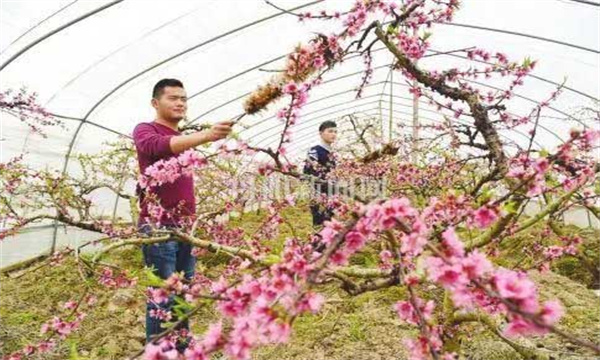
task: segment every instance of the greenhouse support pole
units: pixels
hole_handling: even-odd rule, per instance
[[[52,242],[49,253],[49,255],[52,255],[55,251],[57,238],[58,226],[59,226],[58,221],[55,220],[54,225],[53,231]],[[58,215],[58,212],[57,213]]]
[[[381,98],[378,104],[379,110],[380,127],[381,141],[383,141],[384,133],[384,123],[382,111],[382,103]]]
[[[393,109],[393,67],[390,73],[390,85],[389,106],[389,117],[388,130],[389,132],[388,137],[388,141],[391,142],[392,140],[392,129]]]
[[[413,94],[413,120],[412,127],[413,125],[412,132],[412,161],[415,162],[416,160],[418,148],[419,130],[419,118],[418,114],[419,110],[419,97],[416,91]],[[413,80],[413,87],[416,88],[417,84],[416,80]]]
[[[418,146],[419,132],[419,118],[418,114],[419,110],[419,97],[417,91],[413,91],[413,111],[412,134],[412,161],[416,163],[417,157]],[[414,90],[416,90],[418,83],[416,79],[414,79],[412,85]],[[416,37],[418,35],[416,27],[413,31],[413,35]]]

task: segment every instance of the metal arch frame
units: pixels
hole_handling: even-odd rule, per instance
[[[336,93],[312,100],[307,102],[306,105],[310,105],[321,101],[327,99],[347,93],[353,90],[347,90],[345,91]],[[250,129],[276,117],[276,115],[271,115],[253,123],[249,128],[241,130],[239,133],[240,134]],[[352,76],[357,74],[361,74],[363,72],[361,71],[349,74],[343,75],[337,78],[331,79],[323,83],[328,83]],[[386,81],[380,81],[380,82],[369,84],[365,87],[375,86],[383,83],[385,85]],[[303,116],[309,115],[322,109],[303,114]],[[348,101],[348,103],[354,102],[356,99]],[[373,97],[372,96],[361,98],[363,99]],[[404,86],[408,86],[404,84],[395,83]],[[377,67],[373,69],[376,70],[382,67]],[[388,67],[391,65],[383,65]],[[381,96],[380,92],[377,96]]]
[[[333,98],[335,97],[353,92],[352,88],[351,90],[347,90],[329,95],[307,102],[306,105],[312,105],[321,101]],[[255,122],[250,126],[239,131],[238,134],[241,134],[255,127],[264,123],[269,120],[276,118],[276,115],[271,115],[261,119]],[[320,109],[311,111],[303,114],[303,116],[310,115],[314,113],[327,108],[322,108]],[[385,84],[385,81],[381,81],[376,83],[366,85],[371,87],[378,85]],[[380,92],[379,94],[371,95],[364,97],[358,99],[366,99],[371,98],[377,96],[381,96]],[[347,103],[351,103],[357,100],[356,97],[355,99],[347,101]]]
[[[45,40],[67,28],[83,20],[100,12],[120,3],[125,0],[115,0],[74,19],[63,25],[49,32],[37,39],[27,45],[12,56],[0,66],[0,72],[4,69],[11,63],[32,48]]]
[[[208,114],[232,103],[251,94],[251,92],[247,92],[235,98],[210,109],[192,119],[189,124],[192,124],[200,118]],[[337,77],[323,81],[322,84],[327,84],[339,80],[351,77],[358,74],[362,74],[364,71],[358,71],[352,73],[341,75]],[[455,50],[446,52],[438,52],[426,55],[423,57],[431,57],[441,55],[450,54],[457,51],[461,51],[464,49]],[[247,73],[257,67],[255,67],[243,71],[227,79],[230,80]],[[374,67],[373,70],[374,71],[384,68],[390,68],[391,72],[391,63]],[[314,103],[340,94],[342,93],[336,93],[336,94],[323,97],[306,104]],[[223,81],[210,86],[201,92],[201,93],[218,86],[224,83]],[[284,55],[264,63],[258,66],[263,66],[288,55]],[[373,52],[377,52],[385,49],[385,46],[371,51]],[[377,84],[381,84],[383,82],[378,82],[374,84],[368,84],[364,87],[369,87]],[[347,60],[359,57],[361,55],[355,55],[348,58]],[[253,125],[254,126],[270,118],[262,119],[258,123]],[[344,92],[345,93],[352,92],[352,89]],[[192,97],[199,95],[196,92]],[[245,129],[240,132],[241,134]]]
[[[258,121],[248,128],[243,130],[239,132],[240,134],[257,126],[262,124],[267,121],[276,118],[275,114]],[[346,91],[316,99],[312,101],[307,102],[307,105],[313,104],[324,99],[335,97],[335,96],[346,93]],[[578,120],[573,118],[560,110],[550,107],[548,108],[551,109],[580,123],[585,127],[587,127],[587,125]],[[533,103],[537,104],[540,103],[536,101],[518,94],[513,94],[516,96]],[[332,106],[316,110],[303,114],[303,116],[310,115],[323,110],[331,108]],[[395,85],[407,87],[408,85],[400,83],[394,82],[393,84]],[[501,90],[501,89],[489,86],[490,85],[478,83],[482,86],[493,88]],[[350,103],[356,101],[356,99],[347,102],[335,105],[334,106],[339,106],[343,104]],[[275,127],[271,127],[262,132],[265,133],[270,131]],[[553,134],[554,133],[544,127],[545,130]],[[370,98],[374,96],[370,96],[365,98]],[[379,96],[383,96],[380,93]],[[380,82],[375,84],[380,84]],[[423,103],[425,102],[419,101]],[[556,134],[553,135],[557,136]]]
[[[590,6],[600,7],[600,3],[596,3],[591,1],[585,0],[567,0],[569,1],[586,5],[592,5]]]
[[[359,99],[355,99],[350,101],[338,103],[335,104],[326,108],[321,108],[316,110],[302,115],[304,116],[320,112],[320,111],[327,110],[332,107],[353,103],[357,101],[379,96],[383,97],[383,88],[382,90],[382,94],[369,96],[369,97]],[[551,130],[540,124],[539,123],[539,127],[555,137],[560,141],[563,139]],[[324,115],[321,115],[312,119],[306,120],[304,121],[309,121],[340,112],[345,110],[341,109],[329,113]],[[273,135],[270,135],[261,139],[257,144],[261,144],[274,136],[276,136],[277,132]],[[272,130],[276,129],[281,125],[277,124],[267,129],[262,133],[269,132]],[[330,98],[340,94],[347,93],[345,92],[341,92],[336,94],[323,97],[326,98]],[[274,118],[274,116],[271,116],[260,121],[261,124],[268,120]],[[371,104],[376,102],[369,103],[355,106],[356,107],[363,106]],[[423,111],[436,112],[432,110],[427,109],[423,109]],[[315,100],[312,103],[320,101],[322,98]],[[395,103],[406,107],[410,107],[403,104],[397,103]],[[406,86],[406,85],[399,83],[394,83],[398,85]],[[400,98],[407,99],[399,96],[393,96],[396,98]],[[384,90],[386,81],[384,83]],[[518,131],[516,130],[510,130],[513,131]],[[380,82],[376,84],[380,84]]]
[[[363,103],[351,107],[347,107],[321,115],[306,119],[303,120],[302,124],[306,126],[296,128],[296,130],[303,130],[311,126],[312,126],[311,122],[345,111],[374,104],[380,101],[373,101],[371,102]],[[275,134],[262,138],[252,145],[257,146],[267,143],[269,145],[273,142],[273,138],[277,133],[276,131]],[[435,122],[441,122],[437,119],[421,116],[421,118]],[[412,107],[409,105],[403,104],[399,102],[394,102],[395,105],[403,107]],[[347,114],[343,114],[341,115],[337,115],[327,119],[337,119]],[[267,130],[276,130],[277,127],[281,126],[281,124],[277,124]],[[457,120],[467,126],[473,126],[462,120]],[[361,110],[361,112],[371,111],[378,108],[374,108]],[[393,112],[404,114],[409,114],[399,111],[395,111]],[[346,104],[344,103],[338,103],[337,106]],[[559,139],[560,139],[556,134],[552,134]],[[299,138],[302,138],[308,135],[303,135]],[[514,130],[512,131],[518,132],[518,130]],[[551,131],[544,129],[551,133]],[[522,134],[522,132],[521,135],[526,136]]]
[[[89,121],[85,121],[87,124],[115,134],[123,137],[131,139],[132,138],[130,135],[126,134],[120,132],[102,125],[94,122]],[[52,113],[50,113],[51,116],[63,119],[75,121],[84,122],[84,119],[68,116]]]
[[[344,106],[340,109],[331,111],[327,113],[323,114],[310,118],[311,120],[315,119],[319,119],[351,109],[354,109],[363,106],[377,104],[379,105],[380,100],[376,100],[351,106],[345,106],[346,105],[353,104],[359,101],[380,96],[377,94],[372,96],[361,99],[356,99],[348,101],[336,103],[328,107],[319,109],[315,111],[301,115],[305,120],[307,115],[318,113],[324,110],[328,110],[335,107]],[[257,146],[268,140],[281,134],[281,132],[279,132],[279,128],[283,126],[283,123],[278,123],[260,132],[263,134],[274,132],[270,135],[264,136],[259,139],[252,145]],[[295,130],[299,130],[299,128],[295,128]]]
[[[79,0],[73,0],[73,1],[57,10],[34,25],[25,31],[9,44],[0,52],[0,56],[4,54],[8,49],[26,35],[44,23],[68,8],[77,2]]]
[[[297,130],[304,130],[313,125],[312,122],[324,116],[320,116],[318,117],[314,117],[309,119],[305,119],[302,123],[307,125],[310,123],[310,126],[298,127]],[[551,135],[555,136],[559,140],[564,140],[557,135],[557,134],[541,125],[537,125]],[[260,140],[256,145],[262,144],[267,140],[267,145],[271,145],[272,141],[272,136],[270,136]],[[442,123],[443,120],[429,117],[420,116],[421,119],[428,120],[437,123]],[[475,127],[466,120],[457,119],[452,120],[466,126]],[[393,104],[400,107],[405,108],[411,108],[411,105],[404,104],[400,102],[394,102]],[[511,129],[510,131],[517,133],[528,139],[527,135],[519,130],[515,130]],[[397,110],[393,110],[394,113],[405,115],[411,115],[413,114]],[[344,115],[335,116],[325,120],[329,120],[338,119],[349,114],[342,114]],[[302,139],[309,134],[304,134],[300,136],[295,140]],[[369,109],[367,110],[361,110],[361,112],[369,111],[374,109]],[[389,108],[382,107],[382,110],[389,110]],[[367,104],[363,104],[363,106],[373,104],[368,102]],[[412,125],[405,125],[408,127],[412,127]],[[384,96],[388,96],[390,94],[384,94]],[[536,142],[536,144],[541,146],[542,145]],[[430,112],[436,112],[431,110],[430,110]],[[370,114],[369,114],[369,116],[375,116]],[[360,104],[355,107],[361,106]]]
[[[484,64],[489,65],[493,65],[492,63],[481,60],[475,59],[469,59],[468,57],[459,55],[452,53],[444,53],[443,55],[451,57],[459,58],[461,59]],[[581,91],[565,85],[562,85],[563,88],[570,91],[588,98],[594,101],[600,101],[600,99]],[[561,85],[561,84],[533,74],[529,73],[527,76],[540,81],[557,86]],[[436,50],[430,49],[429,51],[440,53]]]
[[[236,97],[208,110],[197,116],[193,118],[189,123],[192,124],[202,117],[208,114],[228,105],[247,96],[253,92],[246,92]],[[339,80],[351,77],[355,75],[363,73],[363,71],[359,71],[348,74],[342,75],[338,77],[326,80],[321,83],[322,85],[330,83]],[[380,69],[384,67],[389,67],[391,64],[384,64],[386,65],[381,65],[373,68],[374,71]],[[232,79],[242,75],[246,73],[246,71],[231,78]],[[212,89],[216,86],[211,86]],[[376,50],[379,51],[384,48]],[[260,65],[267,64],[265,63]]]
[[[315,136],[312,134],[304,134],[296,139],[296,141],[292,142],[290,148],[290,153],[296,150],[298,151],[302,150],[302,146],[305,146],[306,140],[309,140],[309,136]],[[426,117],[420,116],[420,119],[431,121],[433,123],[443,123],[438,119],[434,119]],[[403,115],[412,115],[412,113],[396,110],[392,110],[393,113]],[[518,130],[510,130],[526,139],[527,139],[527,135],[522,132]],[[508,136],[501,133],[499,133],[499,136],[505,139],[511,140]],[[541,147],[541,145],[538,141],[534,140],[534,142],[537,146]],[[471,125],[462,121],[460,122],[462,125],[471,126]],[[411,124],[404,125],[404,126],[410,128],[414,126]],[[389,111],[389,108],[382,107],[382,111],[383,110]],[[378,108],[374,108],[365,111],[379,110]],[[395,103],[393,104],[402,106],[402,104]],[[377,115],[368,114],[372,116],[377,117]],[[411,107],[405,105],[402,107]]]
[[[251,144],[254,146],[267,143],[265,146],[271,145],[274,141],[272,136],[262,139],[256,144]],[[299,130],[304,130],[313,125],[312,123],[317,120],[326,116],[320,116],[320,117],[309,119],[304,121],[303,124],[310,124],[310,126],[305,126]],[[538,124],[538,127],[560,140],[564,140],[551,130],[543,126]],[[312,134],[304,134],[295,139],[291,144],[293,146],[299,144],[297,140],[310,136],[315,136]],[[420,118],[437,123],[441,123],[441,119],[436,119],[420,116]],[[512,129],[508,131],[519,134],[525,138],[527,138],[527,136],[519,130]],[[332,120],[340,118],[348,114],[344,114],[324,119],[327,120]],[[391,111],[397,114],[411,115],[411,113],[395,110]],[[472,125],[463,120],[457,120],[457,122],[470,127],[474,127]],[[394,102],[395,106],[410,107],[409,105]],[[364,110],[360,111],[363,112],[375,110],[379,110],[379,107]],[[509,139],[509,137],[501,133],[498,134],[505,139]],[[534,143],[541,148],[541,144],[535,139]],[[388,111],[391,109],[384,107],[380,109]],[[346,108],[336,112],[341,112],[349,109]],[[371,103],[363,104],[364,105],[371,105]],[[413,126],[405,125],[409,128]],[[359,105],[355,107],[362,106]],[[370,115],[373,116],[378,116],[374,115]]]
[[[315,137],[315,133],[308,133],[300,136],[290,143],[290,146],[287,148],[292,156],[301,151],[305,148],[306,144]],[[379,107],[374,107],[360,112],[363,118],[367,117],[378,118],[378,114],[374,113],[368,113],[374,111],[379,111]],[[344,121],[347,115],[352,115],[349,113],[342,115],[338,117],[334,117],[327,120],[341,119],[336,123],[341,124],[345,124],[348,122]],[[397,114],[404,115],[411,115],[411,113],[401,111],[397,110],[392,110],[392,112]],[[423,117],[420,118],[426,120],[436,123],[440,123],[442,121],[435,121],[434,119]],[[412,124],[408,124],[404,126],[411,129],[413,126]],[[382,107],[382,110],[389,111],[389,108]],[[395,103],[396,106],[400,104]],[[357,113],[352,113],[353,115]]]
[[[550,106],[548,108],[562,115],[567,117],[572,120],[577,122],[586,128],[588,127],[588,125],[560,110]],[[524,96],[517,93],[513,93],[513,96],[520,98],[527,101],[535,104],[539,104],[539,102],[532,99]],[[486,84],[481,83],[469,80],[466,81],[471,82],[475,84],[486,87],[501,91],[502,89]],[[258,125],[268,120],[275,118],[275,114],[266,118],[264,118],[257,122],[253,124],[250,128]],[[395,85],[407,87],[408,85],[400,83],[394,82],[392,83]],[[309,105],[313,103],[321,100],[321,98],[315,100],[307,102],[306,105]],[[240,132],[240,133],[246,130],[245,128],[244,130]],[[327,97],[332,97],[331,95]]]
[[[344,105],[353,104],[359,101],[362,101],[376,97],[381,97],[381,93],[360,98],[356,98],[351,100],[340,102],[335,103],[326,107],[320,108],[300,115],[306,120],[307,116],[315,114],[325,110],[329,110],[336,107]],[[337,113],[343,111],[348,108],[341,108],[343,109],[335,110],[309,119],[317,119]],[[273,130],[277,131],[277,128],[283,124],[279,123],[261,131],[261,134],[265,134],[270,132]],[[365,103],[354,106],[353,108],[360,106],[370,105],[376,103],[378,104],[382,102],[382,100],[377,100]],[[270,138],[277,135],[277,132],[274,133],[276,134],[263,137],[255,144],[257,145],[262,143],[262,141]],[[273,116],[262,120],[262,122],[275,118],[275,116]],[[397,98],[406,99],[408,98],[398,96]],[[432,110],[426,109],[429,112],[433,112]],[[377,84],[385,83],[381,82]],[[241,132],[237,133],[241,135]],[[334,96],[330,96],[329,98]]]
[[[380,94],[376,94],[361,98],[338,102],[331,105],[308,112],[301,115],[301,117],[306,118],[307,116],[322,112],[322,111],[329,110],[333,108],[345,105],[354,104],[359,101],[363,101],[369,99],[380,96]],[[282,123],[279,123],[272,126],[261,131],[261,134],[265,134],[272,131],[276,131],[282,126]],[[327,113],[316,116],[313,118],[320,118],[343,111],[348,108],[343,108],[331,111]],[[361,106],[375,104],[379,104],[381,100],[376,100],[370,102],[359,104],[351,108]],[[275,118],[275,116],[271,116],[271,117],[263,119],[262,123]],[[275,135],[271,135],[267,136],[261,138],[261,140],[269,138],[278,134],[279,133],[275,132]]]
[[[52,116],[64,119],[79,121],[84,121],[91,125],[127,138],[131,138],[130,135],[122,133],[89,120],[85,120],[80,118],[51,113]],[[279,59],[285,57],[285,55],[263,63],[257,66],[248,69],[227,79],[228,81]],[[434,50],[429,50],[441,55],[445,55],[482,63],[490,64],[486,62],[478,60],[471,60],[466,57],[447,52],[441,52]],[[213,108],[199,116],[200,117],[229,104],[234,101],[244,97],[249,93],[243,95],[225,103],[216,108]],[[578,94],[589,98],[592,100],[599,100],[592,96],[564,85],[564,88]],[[337,93],[312,101],[312,103],[346,93],[350,93],[355,90],[345,90],[347,91]],[[550,80],[530,74],[527,75],[541,81],[555,85],[561,85]],[[226,82],[227,81],[221,81],[191,96],[198,95],[202,93],[218,86]],[[383,92],[388,81],[389,76],[389,72],[385,81],[381,81],[376,83],[372,83],[365,86],[368,87],[384,83]],[[347,74],[340,77],[341,78],[345,78],[361,72],[355,72],[357,73]],[[532,99],[527,99],[534,103],[536,101]],[[374,50],[375,51],[384,50],[382,48]],[[263,119],[258,123],[262,123],[263,121],[269,119]],[[328,82],[336,80],[335,78],[327,81]],[[243,129],[240,133],[241,133],[249,129]],[[259,124],[254,124],[251,128]],[[385,67],[390,65],[382,65]]]
[[[557,40],[524,33],[514,31],[498,29],[480,26],[467,24],[455,23],[435,23],[441,25],[461,27],[472,29],[494,32],[506,34],[515,36],[524,37],[565,46],[592,53],[596,54],[600,54],[599,50],[592,49],[582,46],[570,43]]]
[[[314,121],[333,114],[347,110],[378,103],[378,101],[375,101],[357,105],[351,108],[345,108],[323,115],[318,116],[303,120],[301,125],[306,125],[295,129],[299,131],[304,130],[312,126]],[[267,146],[272,144],[274,135],[270,135],[261,139],[252,146],[258,146],[264,144]],[[437,123],[441,123],[441,119],[436,119],[429,117],[420,116],[421,119],[428,120]],[[538,126],[558,138],[556,139],[563,140],[558,135],[539,124]],[[413,106],[394,101],[394,105],[405,108],[410,108]],[[304,134],[297,138],[292,144],[298,144],[298,140],[310,136],[314,136],[311,134]],[[457,119],[456,121],[467,126],[474,127],[465,120]],[[394,113],[405,115],[411,115],[411,113],[402,112],[402,111],[393,110]],[[344,114],[342,115],[337,115],[325,120],[338,119],[348,114]],[[528,137],[519,130],[510,130],[526,138]],[[360,111],[363,112],[374,110],[379,108],[373,108]],[[279,124],[268,129],[268,130],[272,130],[281,125]],[[537,142],[536,140],[536,145],[542,145]],[[388,107],[383,110],[390,110]],[[390,94],[384,94],[385,97]],[[501,134],[500,135],[506,138],[508,138]],[[436,112],[431,110],[430,110],[430,112]]]
[[[210,109],[195,117],[190,122],[190,124],[194,123],[200,118],[208,114],[226,106],[249,95],[250,91],[245,93],[225,102],[218,105]],[[331,82],[347,78],[358,74],[362,74],[362,71],[357,71],[324,81],[323,84],[331,83]],[[560,114],[579,122],[583,126],[587,126],[576,119],[574,119],[563,111],[550,106],[548,108]],[[524,96],[517,93],[513,93],[514,96],[539,105],[539,102],[530,98]],[[487,87],[493,89],[502,91],[502,89],[486,84],[470,80],[466,80],[481,86]],[[533,77],[541,81],[553,84],[558,86],[559,84],[552,81],[539,77]],[[593,97],[570,88],[564,87],[578,94],[594,99]],[[373,70],[375,71],[388,66],[389,68],[390,64],[374,67]],[[268,118],[262,119],[251,126],[255,126],[272,117]],[[441,55],[444,55],[457,56],[452,54],[441,53]],[[307,103],[307,105],[317,101],[314,100]],[[405,86],[405,84],[395,83],[400,85]]]
[[[198,6],[191,11],[176,17],[168,21],[163,23],[156,27],[150,30],[138,37],[134,40],[128,43],[121,46],[115,50],[104,56],[100,59],[96,61],[73,77],[68,81],[57,91],[52,95],[46,103],[46,106],[56,98],[60,93],[85,74],[109,58],[141,40],[146,38],[157,31],[162,29],[192,14],[200,8]]]
[[[273,59],[256,66],[247,69],[226,79],[225,81],[220,81],[196,93],[189,97],[190,99],[217,87],[229,81],[246,74],[262,66],[267,65],[288,55],[287,54]],[[194,117],[190,122],[190,124],[195,123],[198,119],[251,94],[251,92],[247,92],[216,106]],[[453,51],[447,52],[443,52],[431,49],[427,51],[433,52],[435,53],[426,55],[425,57],[429,57],[437,55],[445,55],[462,59],[472,61],[488,64],[490,63],[478,60],[467,59],[467,57],[454,54]],[[596,101],[599,101],[596,98],[579,90],[564,85],[563,88]],[[528,74],[529,77],[544,82],[557,86],[562,85],[546,78],[531,74]],[[358,73],[362,73],[362,71],[345,75],[338,78],[334,78],[323,82],[323,84],[339,79],[341,79]],[[377,52],[386,48],[382,47],[371,51],[373,52]],[[375,67],[375,71],[381,67]]]
[[[302,146],[296,146],[300,152],[306,141],[309,136],[314,136],[311,134],[306,134],[295,140],[292,144],[297,145],[301,144],[296,140],[300,139]],[[366,113],[369,111],[379,110],[379,107],[374,107],[374,108],[362,110],[361,112],[367,115],[377,117],[377,114],[371,115]],[[518,134],[524,138],[528,137],[520,131],[514,129],[514,132]],[[411,113],[403,112],[395,110],[391,110],[395,113],[399,113],[405,115],[412,115]],[[441,122],[435,119],[422,117],[421,118],[431,121],[435,123]],[[500,133],[499,132],[499,136],[505,139],[512,140],[508,136]],[[255,154],[251,159],[246,165],[247,166],[252,163],[258,154]],[[541,147],[539,143],[535,139],[534,142],[535,144]],[[470,126],[469,124],[464,123],[464,121],[459,121],[465,125]],[[337,116],[329,119],[336,119],[340,117],[340,116]],[[308,122],[316,120],[314,119],[308,120]],[[390,109],[386,108],[384,110],[388,111]],[[395,105],[403,105],[397,103]],[[407,127],[411,127],[411,125],[407,125]],[[410,107],[405,105],[404,105],[406,107]],[[345,114],[341,116],[347,115]]]

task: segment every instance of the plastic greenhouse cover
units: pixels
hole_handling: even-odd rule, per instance
[[[24,152],[28,163],[36,167],[48,167],[76,173],[77,166],[68,160],[76,153],[97,153],[105,142],[129,135],[138,122],[152,120],[153,110],[150,106],[151,88],[159,79],[167,77],[182,79],[189,96],[188,120],[197,123],[208,123],[233,117],[241,113],[245,96],[272,76],[271,70],[281,68],[284,56],[300,42],[306,42],[317,32],[334,32],[335,28],[326,22],[314,21],[302,22],[260,0],[76,1],[2,0],[0,15],[0,90],[26,88],[38,93],[40,102],[53,113],[64,117],[65,128],[49,128],[45,139],[31,132],[27,126],[5,113],[1,114],[1,162]],[[453,24],[434,25],[431,49],[422,66],[448,67],[469,64],[468,60],[451,51],[475,46],[502,51],[514,59],[530,57],[539,61],[534,74],[518,92],[509,110],[515,113],[525,112],[537,102],[544,100],[563,80],[568,88],[542,115],[538,144],[550,147],[567,137],[571,126],[582,125],[568,119],[580,107],[597,107],[600,94],[600,22],[598,1],[550,0],[464,0]],[[347,61],[325,75],[325,84],[313,91],[288,149],[292,156],[300,159],[312,143],[319,121],[336,118],[345,127],[344,115],[380,117],[382,123],[412,124],[412,100],[405,83],[390,74],[391,55],[384,51],[374,51],[374,77],[359,100],[354,90],[359,84],[364,66],[361,57]],[[282,125],[274,116],[277,106],[271,106],[269,110],[244,119],[240,136],[251,144],[265,146],[278,141]],[[346,8],[352,1],[311,1],[273,0],[278,7],[316,13],[322,9]],[[423,124],[441,122],[442,114],[423,101],[418,109]],[[505,132],[501,135],[512,142],[527,141],[523,134]],[[98,195],[107,208],[113,207],[114,194]],[[598,126],[591,121],[584,126]]]

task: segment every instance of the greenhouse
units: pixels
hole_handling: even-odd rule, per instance
[[[600,355],[600,2],[596,0],[173,0],[0,0],[0,354],[3,359],[502,359],[597,359]]]

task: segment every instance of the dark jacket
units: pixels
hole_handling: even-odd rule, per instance
[[[311,175],[327,182],[327,176],[332,169],[336,167],[336,162],[332,153],[327,149],[321,145],[316,145],[309,149],[303,170],[304,174]],[[328,185],[321,182],[315,182],[314,187],[317,192],[324,193],[333,194],[334,182],[328,180]],[[329,187],[331,190],[327,191]]]

